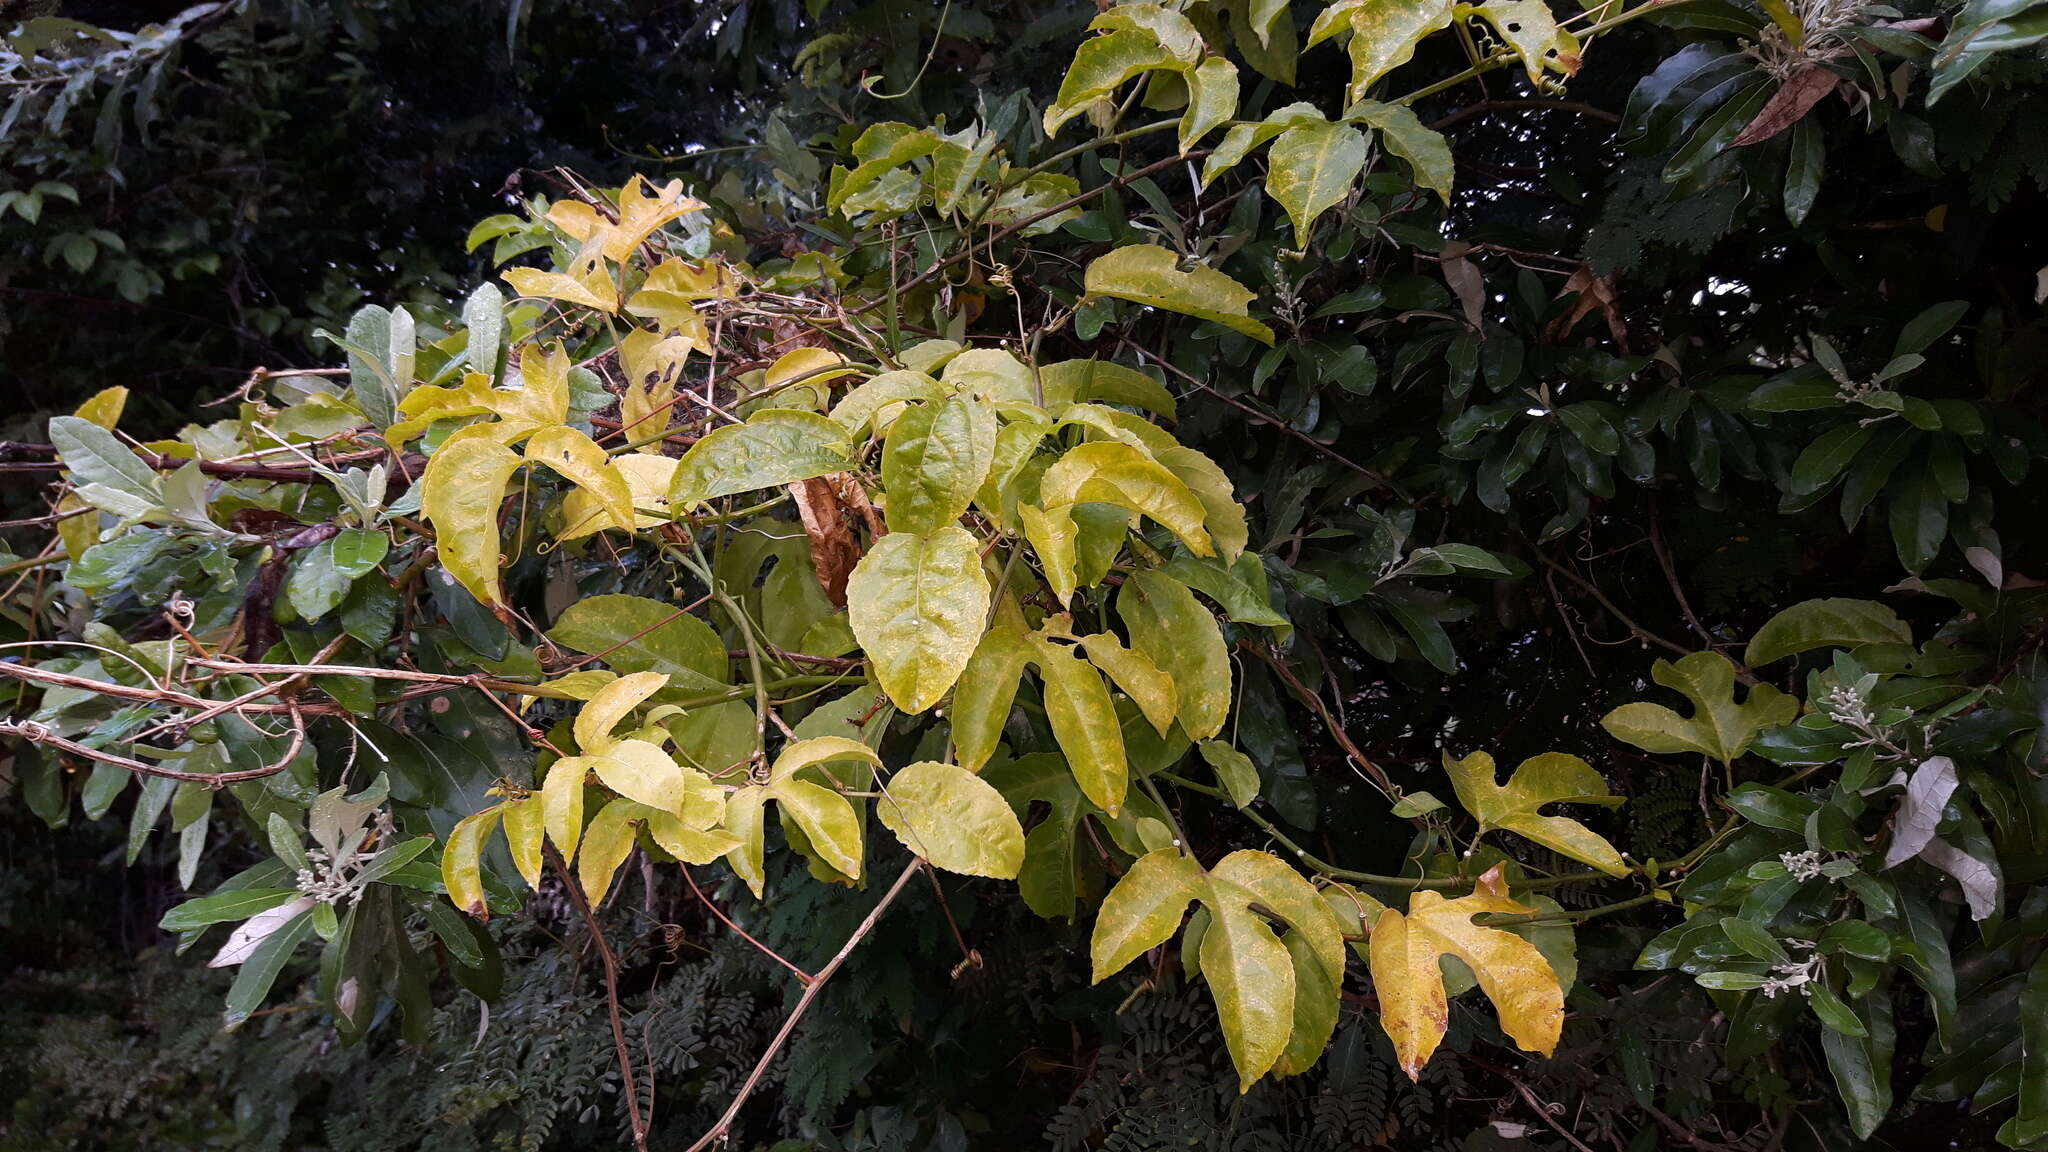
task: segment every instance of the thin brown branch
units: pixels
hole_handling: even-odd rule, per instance
[[[627,1103],[629,1120],[636,1152],[647,1152],[647,1124],[639,1109],[638,1081],[624,1029],[618,991],[617,959],[592,908],[555,847],[549,843],[545,847],[549,862],[557,874],[569,899],[583,920],[599,951],[604,971],[610,1023]]]
[[[702,904],[725,926],[764,954],[794,974],[803,985],[809,986],[816,978],[753,936],[735,922],[703,892],[687,864],[682,864],[681,869],[687,883]]]
[[[1390,798],[1399,798],[1402,793],[1387,774],[1358,747],[1317,694],[1307,688],[1281,658],[1265,648],[1245,641],[1240,646],[1268,665],[1289,687],[1294,694],[1313,709],[1345,754]]]
[[[305,725],[297,705],[288,705],[292,719],[292,739],[279,758],[261,768],[222,773],[190,773],[160,766],[91,748],[51,733],[46,726],[33,722],[0,721],[0,734],[13,735],[37,744],[46,745],[79,757],[113,765],[137,774],[203,784],[215,790],[231,783],[269,777],[286,769],[303,748],[306,736]]]
[[[786,1043],[824,985],[844,963],[854,950],[872,931],[882,916],[898,897],[921,865],[915,859],[902,872],[867,916],[805,989],[796,1005],[753,1068],[718,1121],[685,1151],[701,1152],[726,1139],[745,1102],[756,1089],[771,1063]]]
[[[1692,608],[1678,576],[1670,555],[1662,538],[1656,503],[1653,496],[1649,505],[1649,539],[1656,559],[1671,591],[1684,617],[1695,633],[1699,635],[1710,649],[1716,646],[1716,640],[1702,624]]]

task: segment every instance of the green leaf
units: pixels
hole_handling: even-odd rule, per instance
[[[874,666],[876,678],[897,708],[912,715],[934,706],[957,681],[984,630],[991,595],[974,536],[956,525],[928,534],[894,532],[880,539],[855,567],[847,583],[850,627]]]
[[[1606,714],[1601,726],[1618,739],[1654,753],[1695,752],[1726,763],[1742,755],[1760,729],[1791,722],[1798,714],[1798,701],[1767,684],[1754,685],[1740,706],[1734,700],[1735,668],[1726,658],[1715,652],[1693,653],[1673,663],[1659,659],[1653,666],[1652,677],[1659,684],[1682,693],[1696,705],[1692,717],[1682,717],[1662,705],[1644,702],[1627,704]]]
[[[1217,740],[1203,740],[1197,744],[1198,750],[1216,773],[1219,783],[1233,803],[1240,808],[1248,807],[1259,795],[1260,781],[1257,770],[1248,757],[1230,745]]]
[[[1220,732],[1229,713],[1232,696],[1232,672],[1228,648],[1213,616],[1197,601],[1186,585],[1153,570],[1134,571],[1117,593],[1116,610],[1128,631],[1133,647],[1174,678],[1177,702],[1176,713],[1181,728],[1193,740],[1206,740]]]
[[[306,621],[316,620],[340,605],[355,580],[374,569],[386,553],[390,541],[383,533],[361,529],[348,529],[302,553],[295,565],[286,589],[292,608]]]
[[[1199,497],[1181,479],[1138,446],[1105,440],[1078,445],[1047,469],[1040,483],[1040,504],[1048,509],[1084,502],[1111,503],[1147,517],[1171,530],[1196,556],[1209,556],[1215,551],[1206,528],[1208,510]]]
[[[1898,559],[1908,571],[1917,573],[1931,563],[1940,550],[1949,525],[1949,502],[1931,470],[1920,468],[1895,477],[1887,489],[1889,497],[1888,517]]]
[[[1805,448],[1794,462],[1787,490],[1794,495],[1803,495],[1819,491],[1835,479],[1870,439],[1873,427],[1851,422],[1830,428]]]
[[[1807,116],[1797,122],[1791,130],[1790,155],[1784,183],[1783,202],[1787,221],[1796,228],[1802,225],[1811,211],[1825,174],[1826,154],[1824,137],[1816,117]]]
[[[1070,647],[1040,637],[1033,642],[1033,658],[1043,674],[1046,716],[1084,796],[1113,817],[1121,811],[1128,783],[1128,769],[1121,729],[1111,697],[1096,668]]]
[[[1091,983],[1098,983],[1119,971],[1148,950],[1166,943],[1180,926],[1188,905],[1196,899],[1208,881],[1199,864],[1171,849],[1152,852],[1139,858],[1104,898],[1091,935]]]
[[[1821,1045],[1849,1118],[1851,1128],[1859,1140],[1869,1140],[1890,1110],[1894,1029],[1889,994],[1881,991],[1860,999],[1853,1010],[1866,1031],[1863,1037],[1850,1036],[1830,1027],[1820,1032]]]
[[[1815,1016],[1828,1028],[1845,1036],[1865,1039],[1869,1033],[1851,1009],[1822,981],[1812,981],[1802,987],[1806,994],[1808,1003]]]
[[[957,395],[941,401],[912,405],[892,426],[882,452],[882,479],[887,494],[886,513],[890,531],[926,534],[957,522],[974,498],[993,464],[997,427],[993,408],[969,396]]]
[[[576,601],[563,612],[547,635],[554,643],[586,655],[598,657],[622,674],[649,672],[670,676],[670,686],[708,694],[726,687],[729,661],[717,632],[704,621],[679,610],[681,606],[629,595],[602,595]]]
[[[500,537],[496,517],[507,483],[523,462],[519,456],[480,432],[472,434],[465,431],[450,437],[429,460],[421,481],[421,509],[435,530],[437,554],[442,564],[478,602],[500,608],[505,604],[499,581]]]
[[[1306,248],[1311,228],[1316,218],[1348,195],[1370,153],[1365,138],[1356,130],[1341,123],[1311,122],[1289,128],[1274,141],[1269,153],[1266,192],[1287,212],[1293,223],[1297,248]]]
[[[670,507],[678,514],[715,498],[782,486],[797,481],[844,471],[852,467],[848,427],[816,412],[771,408],[754,412],[744,423],[717,428],[691,447],[677,463],[669,495]]]
[[[298,914],[269,933],[242,962],[225,1000],[224,1026],[232,1030],[245,1021],[260,1007],[292,953],[312,933],[313,925],[310,910]]]
[[[1758,668],[1791,655],[1823,647],[1854,648],[1863,644],[1912,643],[1911,628],[1888,606],[1867,600],[1828,598],[1801,602],[1778,612],[1755,633],[1744,652],[1744,663]]]
[[[1894,359],[1923,352],[1948,333],[1970,309],[1970,302],[1963,300],[1955,300],[1934,305],[1923,311],[1901,328],[1896,339],[1892,355]]]
[[[99,485],[127,494],[152,507],[162,501],[161,487],[155,471],[110,431],[89,420],[71,416],[57,416],[49,421],[49,434],[62,462],[77,486]]]
[[[1792,961],[1781,945],[1761,927],[1750,921],[1737,916],[1724,916],[1719,919],[1719,926],[1731,942],[1751,957],[1776,965],[1789,965]]]
[[[1491,827],[1511,831],[1566,856],[1620,877],[1629,872],[1616,848],[1574,819],[1538,814],[1543,805],[1554,803],[1585,803],[1611,807],[1623,802],[1610,794],[1604,778],[1582,759],[1562,753],[1544,753],[1521,762],[1504,786],[1497,783],[1495,763],[1489,753],[1476,752],[1458,761],[1445,754],[1444,763],[1460,802],[1479,821],[1481,834]]]
[[[1446,138],[1440,133],[1424,125],[1409,107],[1363,100],[1347,111],[1346,116],[1371,125],[1380,131],[1383,145],[1389,152],[1408,161],[1419,186],[1433,190],[1448,203],[1455,178],[1455,161]],[[1393,0],[1388,7],[1399,7],[1398,0]]]
[[[958,873],[1004,879],[1016,878],[1025,857],[1025,837],[1020,823],[1001,793],[992,785],[959,766],[925,761],[909,765],[890,778],[876,807],[877,816],[910,851],[938,867]]]
[[[183,902],[165,913],[158,925],[163,931],[178,933],[194,931],[214,924],[239,921],[283,905],[303,895],[297,889],[275,888],[241,888],[223,892],[219,892]]]
[[[2048,1138],[2048,955],[2036,960],[2029,970],[2020,996],[2018,1014],[2021,1053],[2017,1094],[2017,1111],[1998,1130],[1998,1141],[2009,1148],[2033,1147]]]
[[[1130,245],[1115,250],[1090,262],[1084,273],[1084,289],[1089,296],[1108,296],[1216,322],[1267,344],[1273,343],[1274,335],[1270,327],[1250,317],[1247,308],[1256,294],[1221,272],[1203,265],[1183,272],[1173,251],[1154,245]]]

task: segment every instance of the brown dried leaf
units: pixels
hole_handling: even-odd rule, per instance
[[[834,477],[818,477],[795,482],[788,485],[811,545],[811,558],[815,574],[828,599],[837,607],[845,607],[848,576],[860,557],[860,549],[845,518],[846,507],[833,483]]]
[[[1731,143],[1730,147],[1741,147],[1768,140],[1804,118],[1815,105],[1836,87],[1840,79],[1836,73],[1821,65],[1809,64],[1792,75],[1768,100],[1755,118]]]

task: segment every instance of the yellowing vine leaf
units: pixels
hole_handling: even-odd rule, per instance
[[[1505,786],[1497,783],[1495,762],[1488,753],[1476,752],[1458,761],[1445,754],[1444,763],[1460,802],[1480,823],[1480,835],[1492,827],[1511,831],[1566,856],[1618,877],[1628,872],[1616,848],[1573,818],[1538,814],[1542,805],[1559,802],[1617,806],[1623,799],[1610,795],[1604,778],[1582,759],[1562,753],[1546,753],[1527,759],[1518,766]]]
[[[631,852],[638,830],[633,817],[640,806],[627,799],[614,799],[598,812],[584,831],[580,855],[577,862],[578,880],[586,898],[593,906],[602,902],[619,868]]]
[[[871,431],[885,433],[911,401],[936,400],[945,395],[945,390],[938,380],[920,371],[895,370],[872,377],[847,391],[830,411],[830,418],[853,437],[864,439]]]
[[[1293,223],[1297,248],[1305,248],[1315,219],[1348,195],[1370,153],[1364,136],[1348,125],[1319,122],[1302,124],[1285,130],[1272,144],[1269,155],[1266,191],[1286,211]]]
[[[1474,925],[1470,918],[1479,913],[1525,913],[1531,910],[1507,897],[1498,866],[1486,872],[1472,895],[1449,900],[1434,891],[1415,891],[1405,913],[1389,908],[1377,915],[1369,942],[1370,967],[1380,1004],[1382,1025],[1394,1045],[1400,1065],[1416,1081],[1448,1028],[1448,1003],[1438,958],[1447,954],[1465,962],[1496,1009],[1503,1031],[1523,1049],[1548,1055],[1554,1051],[1563,1021],[1563,994],[1554,971],[1534,944],[1510,932]]]
[[[1207,510],[1198,497],[1174,473],[1151,458],[1143,448],[1114,441],[1096,441],[1074,447],[1047,469],[1040,483],[1040,504],[1048,509],[1083,502],[1113,503],[1150,518],[1173,532],[1197,556],[1213,555],[1214,549],[1205,527]]]
[[[619,722],[669,682],[670,677],[662,673],[642,671],[616,677],[594,693],[575,718],[572,728],[579,749],[586,754],[600,754],[616,742],[612,735]]]
[[[1348,31],[1351,36],[1348,47],[1353,69],[1349,98],[1358,99],[1381,77],[1411,59],[1420,40],[1451,25],[1454,7],[1452,0],[1341,0],[1325,9],[1312,24],[1306,44],[1310,48],[1328,38]]]
[[[895,421],[884,444],[881,473],[887,496],[886,518],[892,532],[928,533],[956,522],[974,499],[992,465],[997,434],[997,416],[989,406],[968,396],[955,396],[945,400],[914,405]]]
[[[1212,917],[1198,947],[1202,973],[1210,987],[1229,1052],[1238,1073],[1241,1094],[1272,1068],[1284,1051],[1293,1032],[1296,989],[1293,961],[1273,930],[1248,907],[1254,896],[1240,887],[1211,876],[1204,905]]]
[[[1652,680],[1689,698],[1695,707],[1692,717],[1682,717],[1663,705],[1646,702],[1629,703],[1612,711],[1600,721],[1612,736],[1653,753],[1698,753],[1726,763],[1742,755],[1760,729],[1791,722],[1798,714],[1798,700],[1765,683],[1751,687],[1743,704],[1734,702],[1735,668],[1727,658],[1713,651],[1688,654],[1675,663],[1659,659],[1652,667]]]
[[[1211,56],[1184,74],[1189,90],[1189,99],[1179,127],[1179,145],[1183,152],[1188,151],[1206,135],[1235,116],[1239,100],[1239,77],[1235,66],[1222,56]]]
[[[1216,620],[1182,583],[1155,571],[1143,570],[1132,573],[1116,596],[1116,610],[1129,632],[1133,647],[1174,679],[1178,723],[1191,740],[1205,740],[1220,732],[1230,710],[1232,675],[1228,649]]]
[[[1035,653],[1019,628],[1000,624],[987,630],[978,642],[956,688],[951,712],[952,734],[957,762],[970,771],[979,771],[996,752],[1004,726],[1010,714],[1021,675]]]
[[[936,866],[953,872],[1003,879],[1016,878],[1024,860],[1025,844],[1022,826],[1001,793],[990,784],[960,766],[926,761],[909,765],[889,779],[876,806],[876,817],[913,853]]]
[[[1048,137],[1056,136],[1066,122],[1085,111],[1088,105],[1105,97],[1130,79],[1150,69],[1178,67],[1178,62],[1149,29],[1125,26],[1081,42],[1051,106],[1045,111],[1042,128]]]
[[[744,423],[715,429],[686,452],[675,470],[668,501],[676,511],[693,508],[714,498],[787,485],[793,482],[843,471],[852,466],[845,427],[818,413],[791,409],[766,409],[753,413]]]
[[[429,460],[422,477],[421,509],[434,528],[437,554],[443,566],[480,602],[502,610],[504,601],[499,583],[499,535],[497,515],[507,483],[523,462],[519,456],[486,436],[459,434],[450,437]]]
[[[1490,0],[1473,11],[1490,23],[1521,60],[1531,83],[1540,87],[1545,70],[1570,76],[1576,73],[1580,64],[1578,39],[1559,27],[1545,0]]]
[[[503,827],[514,864],[529,886],[537,889],[542,867],[545,832],[543,800],[539,795],[529,795],[521,798],[505,801],[500,807]]]
[[[916,714],[934,706],[957,681],[983,631],[991,597],[974,536],[956,525],[928,534],[892,533],[878,541],[856,566],[847,583],[850,627],[874,666],[876,678],[895,705],[906,713]]]
[[[1084,795],[1112,817],[1121,811],[1128,784],[1128,770],[1121,730],[1113,703],[1099,672],[1073,648],[1039,636],[1033,640],[1033,658],[1042,672],[1046,717]]]
[[[1175,850],[1162,849],[1140,857],[1104,898],[1091,934],[1091,983],[1098,983],[1119,971],[1147,951],[1168,941],[1180,926],[1188,905],[1198,898],[1207,879],[1199,864]]]
[[[474,917],[487,920],[489,916],[481,875],[480,858],[484,842],[497,827],[502,814],[497,805],[465,817],[456,823],[443,847],[441,862],[442,878],[450,899],[457,908]]]
[[[624,481],[633,512],[635,529],[653,528],[669,522],[669,496],[678,460],[669,456],[634,454],[612,458],[610,466]],[[560,516],[562,527],[558,539],[564,541],[581,538],[614,526],[613,513],[588,489],[578,487],[563,495]]]
[[[1275,336],[1268,326],[1250,317],[1247,309],[1256,294],[1220,271],[1202,265],[1183,272],[1173,251],[1154,245],[1125,245],[1091,262],[1084,271],[1084,290],[1090,296],[1109,296],[1216,322],[1265,343],[1272,344]]]
[[[527,442],[524,449],[527,460],[547,467],[591,495],[610,517],[614,526],[631,533],[636,527],[632,492],[623,473],[615,467],[607,453],[585,434],[563,424],[538,430]]]
[[[617,310],[619,302],[616,288],[608,271],[600,266],[579,275],[531,268],[515,268],[504,272],[504,278],[521,297],[552,299],[609,313]]]

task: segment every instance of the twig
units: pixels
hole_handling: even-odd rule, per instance
[[[726,1138],[744,1103],[756,1089],[773,1060],[787,1042],[798,1023],[814,1001],[820,990],[844,963],[861,941],[871,932],[882,916],[905,888],[921,862],[913,860],[900,874],[878,903],[805,989],[796,1005],[753,1068],[718,1121],[685,1151],[701,1152]]]
[[[806,988],[815,982],[816,978],[753,936],[735,922],[706,895],[697,883],[688,865],[684,864],[681,869],[686,881],[699,900],[725,926],[764,954],[792,972]]]
[[[647,1152],[647,1127],[639,1109],[638,1082],[624,1030],[618,993],[617,961],[601,926],[581,889],[570,875],[564,861],[551,843],[545,846],[550,862],[562,883],[568,897],[584,921],[599,950],[604,970],[610,1021],[616,1052],[622,1075],[634,1145],[637,1152]]]
[[[303,748],[306,736],[304,721],[296,704],[288,704],[292,718],[292,739],[282,755],[275,761],[261,768],[222,773],[189,773],[159,766],[91,748],[51,733],[45,725],[33,722],[0,721],[0,734],[15,735],[36,744],[47,745],[80,757],[113,765],[138,774],[206,785],[216,790],[228,784],[272,776],[286,769]]]
[[[1350,738],[1317,694],[1310,691],[1277,655],[1249,642],[1241,642],[1241,646],[1272,668],[1297,696],[1312,707],[1346,755],[1351,758],[1380,790],[1391,799],[1400,799],[1402,791]]]
[[[1690,627],[1697,633],[1710,648],[1716,647],[1716,640],[1702,624],[1694,612],[1677,574],[1669,553],[1662,539],[1656,503],[1653,495],[1649,504],[1649,538],[1653,552],[1677,603]]]
[[[1506,1074],[1506,1078],[1547,1126],[1569,1143],[1578,1152],[1594,1152],[1594,1150],[1569,1131],[1560,1125],[1550,1111],[1548,1105],[1544,1104],[1522,1080],[1511,1074]]]

